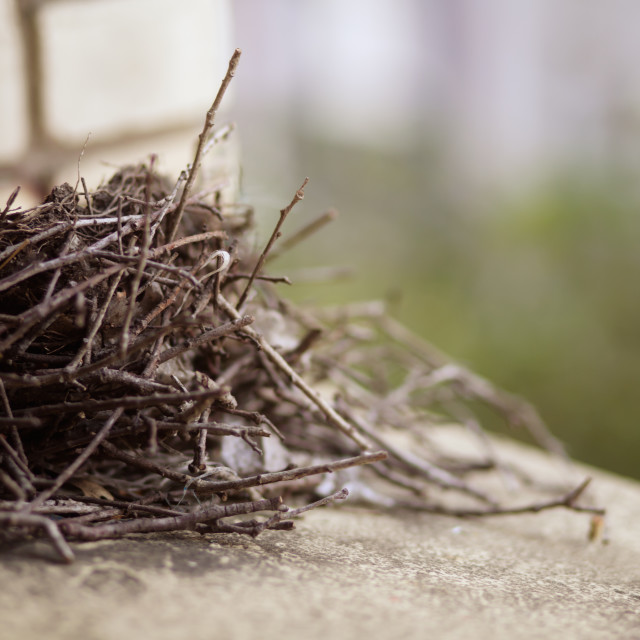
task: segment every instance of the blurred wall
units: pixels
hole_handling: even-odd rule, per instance
[[[20,183],[22,203],[39,200],[51,185],[64,181],[76,182],[78,159],[82,152],[81,173],[93,187],[113,171],[113,166],[142,160],[152,152],[159,155],[160,169],[176,175],[192,157],[194,142],[233,52],[230,2],[223,0],[0,0],[0,202]],[[222,174],[229,163],[237,165],[232,144],[225,147],[226,157],[216,160]],[[227,179],[232,180],[238,169],[229,169]]]
[[[288,226],[333,204],[342,213],[339,219],[273,268],[294,278],[293,296],[317,303],[341,303],[383,296],[396,317],[478,372],[530,399],[576,458],[640,478],[639,452],[640,306],[636,283],[640,280],[640,72],[639,3],[627,0],[378,0],[234,0],[236,42],[245,53],[236,81],[236,111],[242,143],[245,190],[269,230],[277,213],[307,174],[312,178]],[[304,284],[294,269],[302,265],[350,266],[357,274],[352,280]]]
[[[246,50],[239,108],[259,120],[267,113],[283,115],[307,133],[357,144],[387,148],[410,147],[425,138],[436,138],[446,145],[447,160],[462,179],[499,184],[547,175],[550,167],[575,162],[596,164],[612,156],[640,167],[640,148],[628,135],[640,128],[640,40],[637,36],[640,4],[629,0],[614,0],[605,3],[594,0],[383,0],[308,0],[300,3],[293,0],[236,0],[234,6],[238,44]]]

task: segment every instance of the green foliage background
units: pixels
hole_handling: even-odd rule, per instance
[[[443,174],[429,149],[423,146],[411,154],[382,154],[299,138],[296,149],[301,176],[261,176],[270,195],[282,193],[282,207],[306,174],[312,177],[304,199],[287,222],[290,232],[332,204],[342,212],[339,220],[274,264],[270,271],[295,274],[296,267],[335,265],[355,267],[356,275],[351,280],[295,286],[288,293],[297,300],[325,304],[385,297],[393,314],[437,346],[510,391],[521,394],[536,405],[554,433],[564,441],[572,457],[640,479],[640,429],[640,300],[637,292],[640,282],[640,197],[633,178],[618,170],[585,171],[557,176],[529,193],[499,198],[493,193],[471,199],[450,175]],[[260,218],[267,229],[278,211],[274,206]]]

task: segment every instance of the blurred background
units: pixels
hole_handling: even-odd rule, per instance
[[[352,267],[352,279],[293,287],[292,297],[324,304],[383,297],[394,315],[455,358],[508,389],[530,399],[575,458],[640,478],[640,296],[640,73],[639,4],[623,0],[604,3],[587,0],[380,0],[234,1],[235,43],[243,49],[242,67],[237,77],[234,116],[239,123],[245,198],[255,205],[267,229],[307,174],[311,179],[303,202],[288,221],[289,230],[332,205],[342,216],[272,268],[295,276],[295,268],[328,265]]]
[[[175,175],[192,157],[194,141],[235,46],[244,53],[218,123],[233,120],[239,125],[231,140],[217,149],[207,169],[227,187],[227,196],[253,204],[265,236],[306,175],[312,180],[284,230],[291,232],[331,206],[340,210],[340,218],[273,264],[272,272],[290,275],[301,283],[287,291],[296,300],[323,305],[382,298],[393,315],[468,367],[532,401],[574,458],[640,479],[640,392],[640,304],[637,291],[640,280],[640,40],[637,36],[640,5],[632,0],[483,0],[233,0],[0,0],[0,203],[20,183],[22,205],[37,202],[53,184],[85,176],[90,187],[111,174],[115,165],[135,162],[156,151],[160,169]],[[349,267],[352,277],[312,283],[313,267]]]

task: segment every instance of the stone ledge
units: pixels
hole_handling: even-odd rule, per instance
[[[42,554],[53,555],[44,542],[3,550],[0,577],[1,584],[11,586],[0,591],[0,638],[100,639],[130,637],[176,638],[247,637],[361,638],[365,636],[404,638],[640,638],[640,484],[581,466],[578,470],[594,477],[592,496],[608,509],[608,544],[587,542],[588,515],[558,510],[536,514],[467,521],[428,514],[383,512],[347,505],[309,513],[293,532],[267,532],[255,540],[233,535],[162,534],[74,545],[78,558],[70,567],[43,561]],[[523,446],[508,444],[510,459],[547,474],[550,459]]]

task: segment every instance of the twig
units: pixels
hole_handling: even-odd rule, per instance
[[[83,187],[83,191],[87,205],[87,207],[90,216],[94,216],[94,211],[93,213],[91,198],[89,194],[86,182],[84,177],[80,178]],[[78,168],[79,171],[79,165]],[[84,153],[84,148],[83,151]]]
[[[187,341],[186,344],[170,348],[159,354],[157,362],[161,364],[189,350],[228,335],[251,324],[255,319],[249,315],[244,316],[202,333],[198,336]]]
[[[227,71],[223,79],[215,99],[206,115],[204,126],[202,131],[199,136],[197,148],[195,154],[194,159],[189,170],[187,181],[184,187],[180,201],[177,207],[167,218],[166,237],[169,242],[173,241],[179,226],[191,190],[200,167],[201,159],[204,149],[208,141],[209,135],[214,125],[215,117],[223,97],[231,80],[234,75],[241,53],[241,49],[236,49],[231,57]]]
[[[280,216],[278,221],[267,244],[263,250],[249,278],[245,288],[240,296],[236,305],[237,310],[241,309],[246,299],[255,278],[260,271],[273,244],[280,236],[280,229],[286,218],[297,202],[304,198],[304,189],[309,181],[308,177],[304,179],[301,186],[296,192],[292,200],[289,205],[280,211]]]
[[[124,358],[127,352],[130,337],[129,330],[131,323],[137,304],[137,299],[138,291],[142,277],[148,258],[149,248],[151,240],[150,231],[150,207],[149,209],[150,189],[149,184],[151,173],[151,168],[147,175],[146,203],[144,220],[142,244],[139,253],[139,259],[136,273],[131,283],[130,300],[121,331],[121,342],[120,347],[121,357]]]
[[[195,422],[186,424],[177,422],[159,420],[155,422],[158,429],[167,429],[181,431],[188,431],[201,430],[206,431],[212,435],[223,436],[230,436],[243,437],[244,435],[253,436],[269,437],[271,435],[269,431],[256,426],[243,426],[231,425],[215,422]]]
[[[303,513],[308,511],[328,504],[335,501],[341,501],[347,499],[349,493],[348,489],[344,488],[313,503],[294,509],[290,509],[284,512],[282,517],[287,519],[297,517]]]
[[[27,470],[28,468],[28,462],[18,430],[18,425],[15,421],[13,414],[3,381],[0,378],[0,397],[4,409],[10,421],[13,421],[9,429],[17,457]]]
[[[27,428],[37,428],[42,426],[42,421],[37,418],[31,416],[21,417],[8,417],[0,416],[0,431],[12,431],[14,427]]]
[[[256,523],[252,528],[251,535],[256,536],[266,529],[270,529],[282,521],[290,520],[310,510],[326,505],[335,501],[342,501],[347,499],[349,492],[345,487],[343,489],[312,503],[299,508],[293,509],[286,508],[279,511],[267,520],[260,523]]]
[[[200,283],[194,276],[184,269],[152,260],[148,259],[145,262],[145,267],[150,267],[159,270],[177,274],[184,278],[188,279],[195,287],[200,287]],[[116,263],[123,262],[139,264],[140,258],[135,256],[123,255],[107,251],[95,251],[94,255]]]
[[[204,147],[202,153],[203,156],[207,154],[213,146],[227,139],[230,135],[235,129],[235,123],[230,123],[220,128],[217,132],[212,134],[207,142]]]
[[[83,343],[70,363],[66,367],[67,371],[71,371],[75,369],[79,366],[86,354],[88,355],[87,360],[87,364],[89,364],[92,345],[96,335],[102,325],[105,315],[108,309],[114,294],[120,282],[122,275],[122,271],[116,273],[107,293],[104,301],[93,323],[87,336],[83,339]]]
[[[67,501],[72,504],[76,502],[118,508],[118,510],[126,514],[138,512],[166,516],[182,516],[184,512],[169,508],[143,504],[136,502],[130,502],[116,499],[110,500],[88,496],[74,496],[74,499]]]
[[[394,446],[367,425],[364,420],[360,420],[356,415],[350,415],[352,422],[374,442],[379,446],[383,447],[395,458],[408,467],[416,471],[432,482],[446,489],[455,489],[473,496],[486,503],[495,504],[494,500],[483,492],[470,486],[462,480],[442,469],[416,456],[408,451],[403,451]]]
[[[403,500],[397,501],[397,506],[406,507],[417,510],[458,517],[478,517],[512,515],[528,513],[538,513],[545,510],[560,508],[566,508],[573,511],[590,513],[602,516],[606,514],[606,509],[602,508],[583,506],[576,504],[577,500],[584,491],[592,479],[587,477],[582,483],[563,496],[545,501],[530,504],[519,507],[503,507],[496,505],[483,509],[452,508],[441,505],[437,505],[421,502]]]
[[[10,195],[6,202],[4,209],[0,213],[0,223],[2,223],[10,209],[17,197],[21,187],[18,185]]]
[[[63,413],[96,412],[115,409],[138,409],[155,406],[162,404],[176,405],[190,401],[196,402],[224,395],[227,390],[218,388],[185,393],[157,394],[146,396],[134,396],[109,398],[102,400],[92,399],[76,402],[67,402],[44,405],[18,410],[19,413],[26,413],[32,415],[39,416]]]
[[[15,527],[38,528],[43,529],[50,539],[54,547],[64,562],[69,563],[73,562],[75,557],[70,547],[62,535],[58,527],[54,521],[45,516],[19,512],[10,513],[0,512],[0,523],[7,527]]]
[[[271,251],[269,255],[266,259],[267,262],[274,260],[282,255],[286,251],[298,244],[323,227],[337,218],[339,214],[336,209],[331,208],[304,226],[289,237],[284,239],[280,244],[279,249]]]
[[[197,523],[217,520],[221,518],[260,511],[270,511],[277,510],[282,505],[282,498],[274,498],[248,502],[211,506],[199,509],[193,512],[177,516],[171,516],[156,518],[140,518],[92,527],[76,524],[71,521],[64,521],[59,524],[60,528],[65,534],[77,539],[88,541],[110,538],[119,538],[132,533],[145,533],[194,529]]]
[[[55,271],[50,281],[46,292],[44,297],[44,301],[48,300],[50,299],[61,274],[62,268],[58,267]],[[72,226],[69,234],[66,240],[60,250],[60,258],[67,254],[70,247],[72,243],[74,238],[75,232],[74,226]]]
[[[29,483],[30,486],[32,481],[35,479],[34,475],[28,466],[28,462],[24,456],[24,451],[20,451],[20,449],[12,447],[6,439],[4,435],[0,434],[0,446],[2,446],[20,472]],[[27,487],[32,490],[33,486]]]
[[[189,471],[193,473],[205,471],[206,467],[206,456],[207,430],[201,429],[196,436],[196,442],[194,448],[194,456],[192,461],[188,467]],[[208,416],[202,415],[201,418],[208,418]],[[206,409],[205,413],[209,413],[210,409]]]
[[[196,234],[177,239],[164,245],[162,245],[154,249],[150,253],[150,257],[157,258],[165,253],[169,253],[180,247],[197,242],[205,242],[211,239],[224,239],[228,235],[223,231],[215,230],[206,232],[200,234]]]
[[[387,453],[382,450],[328,463],[290,469],[278,472],[265,473],[237,480],[204,482],[200,485],[195,485],[196,492],[201,492],[205,494],[216,493],[223,493],[229,491],[236,491],[251,487],[294,480],[313,475],[332,472],[347,468],[378,462],[387,458]]]

